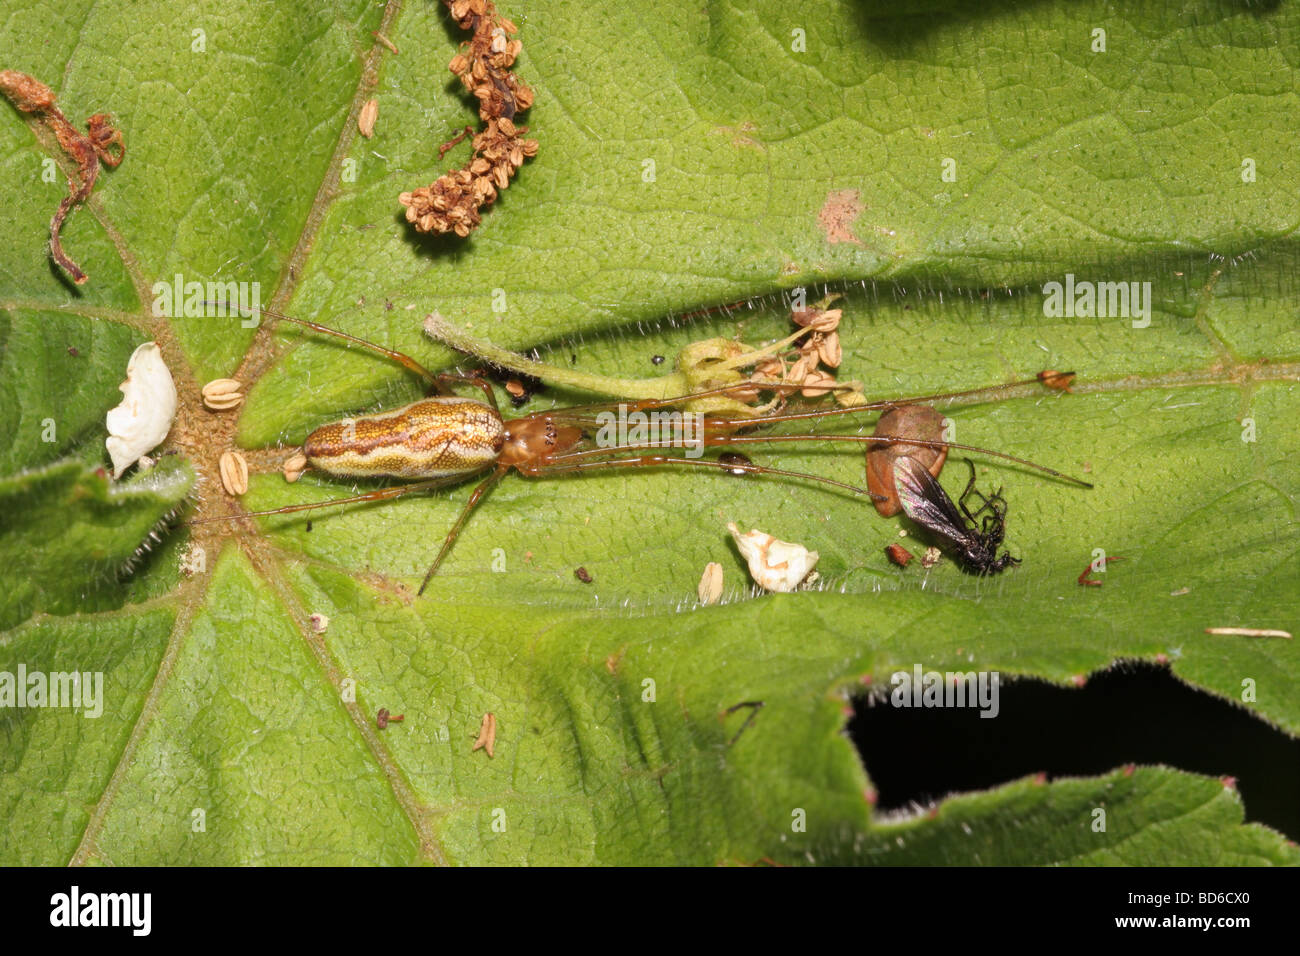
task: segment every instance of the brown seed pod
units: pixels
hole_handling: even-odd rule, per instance
[[[866,473],[869,491],[884,498],[873,501],[878,513],[884,517],[891,517],[903,510],[897,495],[894,478],[894,464],[900,457],[912,457],[921,464],[937,479],[947,457],[947,449],[896,442],[869,446],[866,456]],[[944,417],[932,407],[920,405],[902,405],[887,412],[878,420],[873,436],[911,437],[929,441],[942,440]]]

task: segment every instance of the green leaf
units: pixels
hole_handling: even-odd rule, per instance
[[[542,145],[467,241],[422,238],[406,228],[396,197],[466,159],[467,144],[438,161],[437,146],[475,116],[446,67],[463,36],[437,4],[142,9],[129,20],[93,3],[63,3],[58,31],[33,9],[6,22],[0,61],[53,85],[70,120],[112,111],[128,151],[64,228],[64,246],[91,277],[74,291],[47,261],[48,221],[65,188],[41,177],[51,144],[13,109],[0,109],[0,435],[0,550],[10,579],[0,602],[0,703],[6,674],[101,674],[100,706],[0,708],[2,863],[687,863],[1296,864],[1295,844],[1244,818],[1240,796],[1223,782],[1157,766],[1047,782],[1028,778],[902,816],[872,812],[870,777],[843,732],[848,699],[914,668],[1075,682],[1122,659],[1163,660],[1187,684],[1237,703],[1292,736],[1300,731],[1300,658],[1293,640],[1205,632],[1214,627],[1296,630],[1299,624],[1300,276],[1295,10],[1221,2],[1192,12],[1157,2],[1113,6],[1046,1],[1013,11],[962,4],[758,4],[648,12],[646,5],[506,4],[525,48],[516,70],[537,96],[524,121]],[[434,370],[470,362],[422,335],[422,316],[435,310],[473,336],[595,374],[652,379],[689,343],[718,335],[758,344],[790,333],[788,291],[843,293],[841,380],[860,379],[873,399],[981,388],[1064,368],[1080,373],[1071,395],[1029,386],[945,406],[958,441],[1033,459],[1096,483],[1090,491],[978,454],[979,487],[1005,489],[1009,548],[1024,564],[993,578],[889,564],[883,547],[920,540],[905,518],[882,520],[863,499],[806,481],[662,467],[533,480],[510,474],[472,517],[424,598],[414,593],[472,486],[346,509],[184,526],[178,508],[209,519],[236,513],[216,470],[222,451],[242,449],[254,473],[246,511],[344,497],[354,485],[310,474],[290,485],[278,470],[289,449],[324,421],[413,399],[421,386],[397,365],[303,329],[156,314],[156,295],[180,281],[258,283],[261,302],[403,351]],[[154,471],[114,484],[102,477],[104,422],[134,347],[158,340],[181,392],[179,417]],[[725,527],[730,520],[819,551],[819,586],[797,594],[756,596]],[[1077,280],[1150,284],[1150,315],[1050,315],[1044,285]],[[747,449],[758,463],[862,484],[861,445],[828,441]],[[198,390],[219,375],[244,381],[250,398],[238,411],[206,411]],[[724,603],[698,608],[695,588],[708,561],[724,566]],[[550,387],[519,413],[602,399],[572,388]],[[1075,582],[1098,550],[1124,557],[1088,588]],[[359,138],[354,117],[371,96],[380,106],[374,139]],[[857,436],[872,417],[820,422],[825,435]],[[487,712],[498,719],[493,756],[472,747]],[[955,454],[943,482],[956,495],[966,474]],[[380,707],[404,719],[376,727]]]

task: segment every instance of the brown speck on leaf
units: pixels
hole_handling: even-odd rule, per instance
[[[380,708],[376,714],[376,725],[378,729],[382,730],[386,729],[389,723],[394,723],[404,721],[404,714],[400,715],[391,715],[387,708]]]
[[[399,55],[399,49],[391,40],[382,33],[378,31],[373,31],[373,34],[377,41],[395,55]]]
[[[1062,372],[1052,369],[1039,372],[1037,376],[1038,380],[1047,387],[1066,392],[1071,392],[1071,385],[1076,377],[1076,372]]]
[[[896,565],[902,567],[906,567],[914,558],[913,554],[901,545],[896,543],[892,543],[887,546],[885,550],[890,561]]]
[[[74,358],[79,356],[79,350],[74,346],[69,346],[67,349],[67,354]]]
[[[585,567],[580,566],[574,570],[575,577],[581,582],[585,584],[589,584],[593,583],[593,579],[591,575]]]
[[[497,726],[497,720],[493,712],[486,712],[483,717],[479,731],[471,752],[481,749],[485,750],[489,758],[493,758]]]
[[[831,192],[818,214],[818,224],[825,235],[828,244],[843,243],[863,245],[852,230],[853,224],[865,208],[861,202],[858,190],[846,189]]]
[[[74,127],[57,107],[54,93],[40,81],[18,71],[4,70],[0,72],[0,89],[20,112],[38,115],[54,135],[60,147],[77,165],[76,178],[68,181],[69,194],[60,202],[50,226],[50,248],[52,257],[80,286],[89,278],[63,250],[60,237],[61,226],[71,210],[85,201],[91,193],[98,175],[100,162],[114,168],[124,159],[125,149],[122,134],[112,125],[108,114],[96,114],[87,119],[87,133],[83,134]]]

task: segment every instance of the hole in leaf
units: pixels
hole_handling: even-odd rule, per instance
[[[860,698],[847,728],[877,791],[877,812],[937,801],[949,794],[990,788],[1044,770],[1050,778],[1102,774],[1129,763],[1158,764],[1215,777],[1235,776],[1248,821],[1264,824],[1300,840],[1300,743],[1243,710],[1179,682],[1166,667],[1127,661],[1117,667],[1091,675],[1083,689],[1065,688],[1029,679],[1004,681],[999,688],[1000,713],[995,719],[980,718],[977,708],[898,708],[879,698],[870,707]]]

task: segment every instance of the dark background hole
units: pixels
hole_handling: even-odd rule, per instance
[[[1214,777],[1234,776],[1244,802],[1246,820],[1262,823],[1300,841],[1300,743],[1241,709],[1183,684],[1162,666],[1130,662],[1091,676],[1084,688],[1064,688],[1033,680],[1003,680],[999,691],[1000,713],[996,719],[981,719],[976,709],[895,707],[878,699],[872,706],[858,698],[848,729],[878,793],[877,810],[889,810],[938,800],[949,793],[985,789],[1043,770],[1051,777],[1102,774],[1128,763],[1159,764]]]

